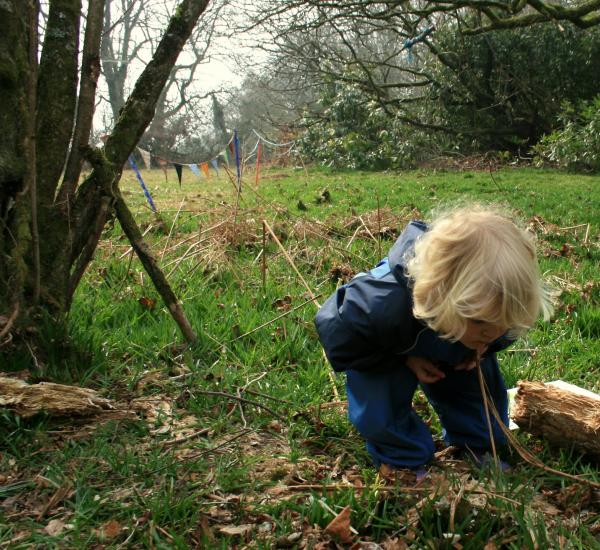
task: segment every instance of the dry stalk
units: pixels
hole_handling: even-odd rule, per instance
[[[303,307],[310,302],[311,302],[316,298],[321,296],[320,294],[316,296],[309,299],[289,310],[262,324],[245,333],[230,340],[230,342],[236,341],[249,335],[269,325],[299,309]]]
[[[495,467],[499,467],[500,464],[497,455],[494,436],[491,421],[489,409],[488,396],[486,390],[485,382],[481,366],[481,357],[478,352],[476,360],[476,366],[478,375],[479,383],[483,401],[485,413],[490,439],[490,440]]]
[[[163,249],[161,253],[160,260],[162,262],[165,253],[167,248],[174,228],[181,211],[185,202],[186,198],[185,196],[184,196],[177,211],[177,212],[172,224],[168,235]]]

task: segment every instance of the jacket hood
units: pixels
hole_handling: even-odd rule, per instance
[[[411,221],[402,232],[388,253],[388,260],[390,269],[397,278],[405,278],[404,269],[407,263],[412,257],[414,253],[414,249],[415,241],[427,231],[427,224],[421,221]]]

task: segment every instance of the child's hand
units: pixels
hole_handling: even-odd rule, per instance
[[[445,374],[430,361],[422,357],[408,356],[406,360],[406,365],[416,376],[420,382],[431,384],[437,382],[445,377]]]

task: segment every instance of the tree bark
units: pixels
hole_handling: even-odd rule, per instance
[[[25,182],[27,170],[27,128],[31,128],[33,114],[28,108],[29,64],[29,2],[1,2],[0,7],[0,129],[0,223],[0,253],[2,257],[0,264],[0,314],[4,313],[8,316],[18,309],[24,295],[24,287],[28,271],[27,261],[31,250],[30,214],[31,210],[30,196]]]
[[[77,111],[71,149],[67,162],[58,201],[66,208],[71,207],[66,201],[70,201],[77,185],[83,161],[83,150],[88,146],[95,105],[95,95],[100,69],[99,49],[102,32],[103,14],[105,0],[90,0],[87,17],[82,60],[80,90],[77,105]]]
[[[596,398],[538,382],[520,381],[512,414],[513,419],[519,426],[523,430],[546,439],[553,444],[561,447],[572,446],[586,453],[600,457],[600,395]]]

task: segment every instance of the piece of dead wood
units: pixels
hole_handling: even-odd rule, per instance
[[[600,398],[579,394],[569,390],[556,387],[539,382],[527,381],[520,381],[512,414],[513,419],[521,429],[538,436],[545,438],[553,444],[563,447],[572,445],[581,451],[596,456],[600,456]]]
[[[30,384],[18,379],[0,376],[0,407],[13,410],[19,415],[26,418],[41,412],[44,412],[52,416],[80,416],[101,415],[105,418],[124,419],[137,419],[135,412],[120,406],[115,402],[100,396],[96,391],[86,388],[45,382]]]

